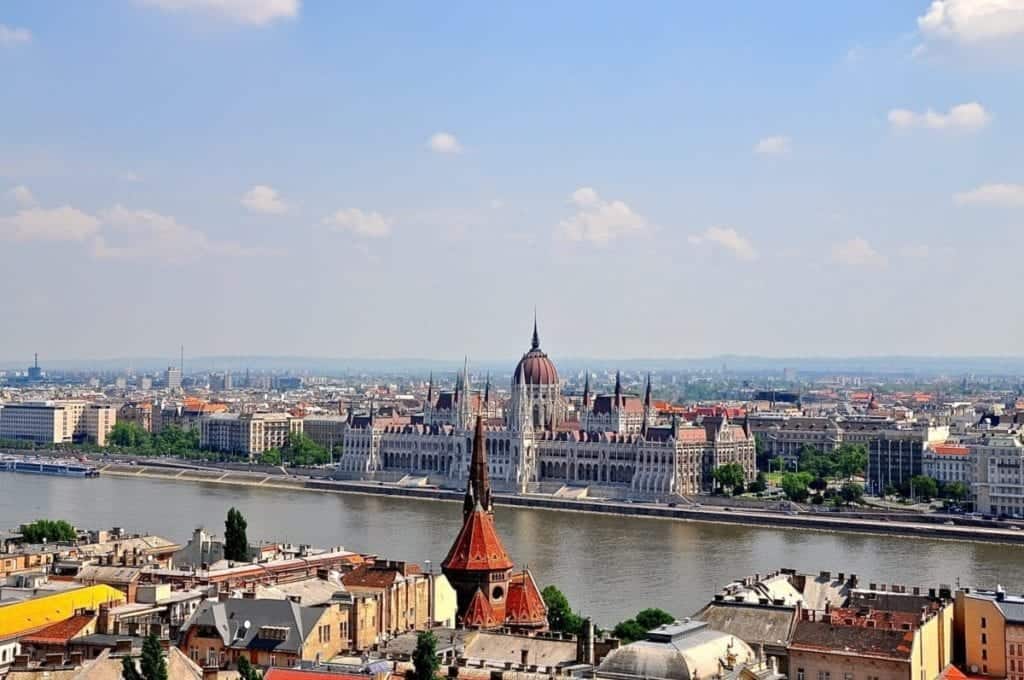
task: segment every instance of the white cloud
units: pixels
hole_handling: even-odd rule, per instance
[[[255,185],[241,197],[241,204],[251,211],[266,214],[282,214],[287,213],[288,207],[276,190],[271,187],[264,185]]]
[[[94,217],[72,207],[66,205],[58,208],[50,209],[31,207],[20,210],[12,216],[0,218],[0,238],[18,241],[83,241],[97,234],[100,221]]]
[[[918,26],[921,32],[928,37],[953,40],[965,44],[976,44],[986,42],[997,42],[1024,35],[1024,0],[934,0],[924,15],[918,18]]]
[[[888,120],[891,126],[898,129],[923,128],[939,130],[954,130],[975,131],[984,128],[992,119],[991,114],[980,104],[976,102],[972,102],[954,106],[945,114],[929,109],[921,114],[905,109],[894,109],[889,111]]]
[[[778,155],[790,153],[792,145],[791,137],[786,136],[772,136],[760,139],[754,147],[753,151],[758,154],[773,154]]]
[[[428,141],[428,148],[436,153],[451,154],[458,154],[462,152],[463,148],[460,142],[453,134],[446,132],[437,132],[430,137]]]
[[[267,25],[281,19],[295,19],[301,10],[301,0],[139,0],[144,4],[168,11],[189,11],[216,16],[233,22],[257,26]]]
[[[570,200],[578,209],[575,215],[558,223],[557,232],[564,238],[571,241],[586,241],[603,246],[615,239],[644,231],[648,226],[647,220],[642,216],[634,212],[625,202],[616,200],[606,202],[593,188],[583,187],[570,194]]]
[[[370,238],[380,238],[388,236],[391,232],[392,221],[377,212],[365,211],[356,208],[340,209],[322,221],[334,231],[343,232],[347,231],[359,236]]]
[[[689,236],[688,240],[692,245],[699,246],[703,244],[711,244],[719,246],[729,251],[738,259],[746,261],[751,261],[758,258],[758,253],[749,240],[732,228],[712,226],[701,234]]]
[[[874,249],[867,240],[857,237],[835,245],[832,249],[832,261],[849,266],[878,267],[885,267],[889,259]]]
[[[106,229],[93,240],[93,255],[102,258],[157,258],[175,262],[191,261],[205,255],[215,255],[230,256],[264,254],[268,250],[256,248],[247,248],[234,241],[217,241],[209,238],[204,232],[178,222],[175,218],[149,210],[133,210],[119,204],[101,214]]]
[[[10,195],[19,206],[25,208],[32,207],[37,205],[35,197],[29,189],[23,185],[18,185],[11,189],[9,193]]]
[[[4,24],[0,23],[0,47],[14,47],[32,42],[32,35],[31,31],[25,28],[8,26]]]
[[[953,200],[958,205],[983,204],[998,205],[1016,207],[1024,207],[1024,184],[994,183],[980,186],[972,190],[955,194]]]

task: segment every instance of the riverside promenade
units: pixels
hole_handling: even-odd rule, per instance
[[[496,494],[495,501],[498,505],[545,509],[555,511],[616,515],[668,520],[706,522],[834,532],[844,532],[938,539],[1016,544],[1024,544],[1024,532],[1009,525],[986,526],[958,518],[951,520],[945,515],[910,515],[906,513],[877,513],[869,515],[856,513],[799,512],[743,507],[702,506],[694,504],[681,504],[675,507],[659,503],[625,502],[597,499],[567,499],[538,494]],[[402,486],[382,482],[338,480],[194,466],[158,464],[130,464],[118,462],[97,465],[102,476],[135,477],[311,492],[359,494],[402,497],[436,501],[462,502],[463,492],[432,487]]]

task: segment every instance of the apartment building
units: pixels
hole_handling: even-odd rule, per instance
[[[945,484],[956,482],[960,482],[970,486],[973,478],[973,461],[971,457],[969,447],[962,444],[945,443],[932,445],[924,451],[922,456],[923,466],[923,474]]]
[[[287,445],[292,434],[303,432],[303,420],[288,413],[270,413],[238,414],[220,413],[199,418],[200,432],[200,446],[207,450],[244,454],[252,457],[272,449],[281,449]]]
[[[1024,444],[1019,430],[1007,429],[983,433],[980,437],[967,443],[973,463],[973,478],[972,493],[977,511],[988,514],[1001,514],[1024,517]]]
[[[1024,680],[1024,597],[1007,595],[1000,587],[993,591],[983,591],[966,588],[956,593],[955,607],[956,635],[957,644],[956,662],[973,675],[981,675],[1010,680]]]
[[[303,421],[303,431],[305,435],[321,446],[330,451],[336,449],[340,453],[348,419],[344,416],[334,415],[332,416],[308,416]]]
[[[30,441],[41,444],[57,444],[87,441],[103,446],[117,419],[117,408],[75,400],[53,401],[7,403],[0,411],[0,440]]]

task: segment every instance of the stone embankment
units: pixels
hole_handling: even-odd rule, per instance
[[[910,516],[900,513],[860,515],[856,513],[796,513],[769,509],[739,508],[682,504],[676,507],[662,504],[591,499],[572,499],[533,494],[515,495],[497,494],[494,501],[500,505],[572,512],[581,512],[688,521],[699,521],[779,528],[864,533],[960,540],[1024,544],[1024,532],[1009,525],[989,526],[974,526],[962,519],[950,520],[942,516]],[[279,471],[248,471],[147,462],[143,464],[112,463],[99,466],[102,475],[137,477],[314,492],[351,493],[441,501],[462,502],[462,492],[434,487],[405,487],[382,482],[346,481],[284,475]]]

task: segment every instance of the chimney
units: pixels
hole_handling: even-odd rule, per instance
[[[26,654],[16,654],[14,658],[12,665],[12,669],[28,669],[30,659],[30,655]]]
[[[49,667],[62,666],[64,663],[64,658],[63,654],[58,652],[59,653],[50,653],[45,655],[45,659],[44,664]]]
[[[118,639],[115,643],[115,650],[114,650],[116,654],[131,654],[132,650],[132,640],[128,639]]]
[[[71,652],[69,656],[69,665],[77,667],[82,665],[84,660],[84,654],[79,651]]]
[[[204,666],[202,671],[203,675],[203,680],[217,680],[219,673],[219,669],[215,666]]]

